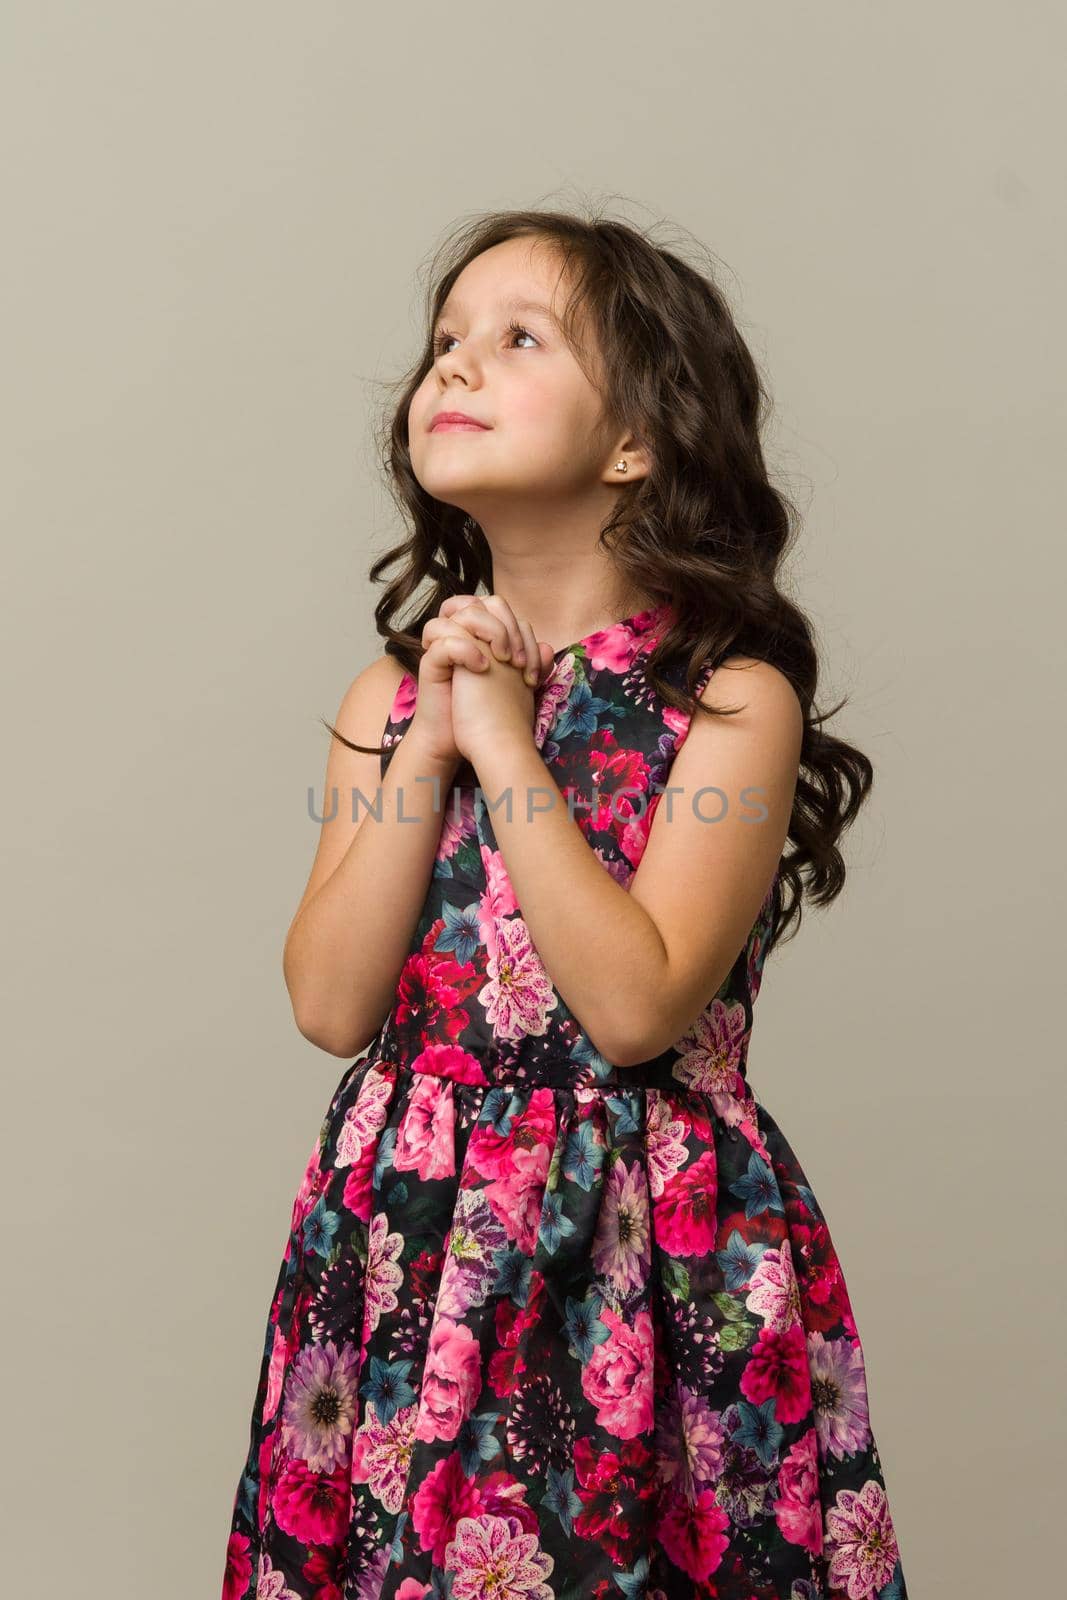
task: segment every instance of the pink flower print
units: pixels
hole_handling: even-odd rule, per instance
[[[826,1340],[821,1332],[813,1331],[807,1335],[808,1355],[817,1435],[822,1454],[841,1459],[867,1449],[872,1440],[863,1351],[858,1341],[842,1338]]]
[[[740,1378],[740,1387],[745,1396],[757,1407],[768,1399],[774,1399],[775,1420],[783,1425],[800,1421],[809,1413],[812,1401],[806,1342],[802,1328],[795,1325],[783,1332],[764,1326],[751,1350],[748,1362]]]
[[[762,1318],[766,1326],[782,1331],[802,1322],[802,1312],[799,1290],[792,1262],[790,1238],[785,1238],[778,1247],[765,1250],[752,1276],[746,1299],[746,1308]]]
[[[258,1563],[255,1600],[300,1600],[300,1596],[286,1584],[285,1577],[281,1571],[274,1569],[270,1556],[261,1552]]]
[[[476,1518],[467,1516],[458,1522],[455,1536],[445,1552],[445,1568],[455,1574],[452,1587],[453,1600],[483,1600],[491,1594],[495,1600],[554,1600],[552,1589],[542,1580],[553,1571],[554,1560],[539,1548],[537,1535],[523,1531],[519,1518],[482,1514]]]
[[[759,1129],[756,1101],[748,1094],[744,1079],[739,1080],[744,1088],[743,1097],[738,1099],[727,1098],[728,1112],[724,1114],[726,1120],[735,1124],[750,1146],[768,1165],[772,1165],[772,1155]]]
[[[647,1179],[640,1165],[636,1162],[629,1168],[621,1158],[614,1162],[605,1182],[592,1258],[595,1271],[608,1279],[622,1293],[639,1287],[647,1279],[651,1258]]]
[[[657,1524],[656,1531],[671,1561],[697,1583],[702,1583],[716,1571],[729,1544],[727,1515],[717,1503],[713,1489],[700,1490],[690,1501],[673,1495]]]
[[[851,1337],[856,1337],[856,1328],[839,1260],[825,1222],[808,1223],[792,1220],[791,1239],[796,1248],[794,1268],[801,1283],[806,1327],[826,1333],[841,1323]]]
[[[716,1111],[731,1126],[736,1124],[742,1114],[734,1102],[742,1087],[739,1070],[746,1033],[746,1011],[742,1002],[726,1003],[717,996],[673,1048],[681,1057],[673,1064],[672,1075],[693,1090],[710,1095]]]
[[[308,1160],[293,1204],[290,1231],[295,1234],[302,1228],[305,1221],[317,1202],[323,1177],[320,1168],[320,1147],[317,1139]]]
[[[675,752],[679,751],[689,731],[691,724],[691,714],[671,706],[664,705],[662,712],[662,718],[664,725],[674,736],[674,748]]]
[[[659,799],[658,795],[647,806],[643,815],[634,815],[622,824],[617,835],[618,845],[625,859],[626,872],[622,875],[614,874],[624,885],[640,864],[646,849]]]
[[[401,1029],[417,1031],[421,1042],[442,1038],[454,1041],[467,1025],[468,1017],[462,1006],[467,990],[470,966],[460,966],[449,953],[423,949],[408,956],[399,976],[393,1016]]]
[[[538,1514],[526,1501],[527,1485],[505,1470],[501,1469],[486,1476],[479,1484],[483,1502],[483,1511],[489,1514],[516,1519],[523,1531],[536,1534],[540,1531]]]
[[[396,1292],[403,1282],[403,1271],[396,1261],[403,1249],[403,1237],[400,1233],[389,1234],[387,1214],[379,1211],[371,1223],[368,1244],[368,1257],[365,1275],[365,1324],[368,1332],[377,1327],[382,1313],[397,1310],[398,1301]]]
[[[389,1423],[383,1423],[372,1408],[368,1408],[366,1419],[354,1436],[351,1469],[353,1482],[366,1483],[372,1495],[392,1514],[398,1514],[403,1507],[414,1440],[417,1406],[410,1405],[399,1410]]]
[[[876,1479],[869,1479],[859,1492],[849,1489],[839,1490],[834,1506],[826,1512],[826,1529],[831,1556],[828,1575],[829,1586],[838,1588],[852,1600],[869,1600],[891,1580],[899,1555],[897,1541],[884,1488]]]
[[[497,1299],[494,1321],[497,1348],[489,1359],[488,1382],[494,1393],[501,1399],[513,1394],[523,1380],[527,1370],[524,1350],[527,1334],[538,1323],[545,1280],[535,1270],[531,1275],[527,1306],[519,1308],[511,1299]]]
[[[653,1454],[639,1438],[620,1444],[617,1450],[606,1449],[586,1436],[579,1436],[574,1443],[573,1458],[577,1481],[575,1492],[583,1510],[575,1516],[574,1528],[579,1537],[601,1546],[617,1568],[632,1566],[648,1543],[649,1517],[659,1492]]]
[[[405,1578],[401,1583],[397,1593],[396,1600],[427,1600],[431,1595],[430,1586],[414,1578]]]
[[[365,1223],[370,1220],[372,1204],[373,1175],[377,1151],[376,1141],[370,1141],[361,1149],[355,1162],[347,1171],[342,1197],[343,1206]]]
[[[417,677],[405,671],[398,685],[388,719],[395,724],[400,724],[413,714],[417,703],[417,694],[418,684]]]
[[[775,1518],[783,1537],[790,1543],[804,1548],[815,1557],[822,1552],[822,1517],[815,1430],[809,1428],[791,1447],[782,1462],[778,1478],[779,1494],[774,1506]]]
[[[644,820],[647,815],[648,763],[640,751],[619,746],[610,730],[602,730],[589,753],[589,770],[593,791],[586,823],[590,829],[619,832],[625,828],[630,819]]]
[[[524,1254],[532,1254],[536,1244],[541,1217],[551,1153],[547,1144],[540,1144],[531,1149],[519,1148],[514,1152],[503,1176],[485,1186],[484,1192],[494,1214],[503,1225],[509,1237]]]
[[[328,1475],[313,1471],[303,1459],[286,1461],[273,1490],[271,1504],[275,1522],[283,1532],[305,1544],[337,1544],[347,1532],[350,1495],[350,1479],[347,1465],[338,1467]]]
[[[360,1087],[355,1101],[347,1110],[342,1128],[338,1136],[334,1166],[340,1168],[355,1164],[364,1150],[375,1142],[387,1119],[388,1107],[393,1091],[393,1078],[381,1075],[373,1066],[367,1072]]]
[[[608,1340],[595,1346],[590,1361],[582,1368],[582,1387],[586,1397],[597,1410],[597,1424],[618,1439],[631,1439],[651,1428],[653,1421],[653,1334],[651,1318],[647,1311],[639,1311],[631,1328],[605,1304],[598,1315],[610,1331]]]
[[[339,1348],[332,1339],[324,1345],[310,1344],[302,1349],[290,1371],[281,1427],[282,1444],[287,1453],[305,1460],[312,1471],[328,1473],[349,1459],[351,1434],[357,1403],[358,1357],[352,1345],[344,1341]]]
[[[479,899],[479,916],[483,941],[488,943],[488,934],[495,931],[495,923],[502,921],[518,909],[513,887],[500,852],[482,844],[480,850],[486,886]]]
[[[532,942],[526,924],[520,916],[495,923],[496,948],[488,956],[487,967],[488,980],[477,995],[496,1036],[503,1039],[516,1040],[528,1035],[541,1036],[546,1032],[548,1013],[558,1005],[558,998]]]
[[[257,1454],[257,1462],[259,1481],[259,1489],[257,1497],[257,1527],[263,1528],[275,1482],[274,1464],[275,1450],[278,1443],[277,1428],[264,1430]]]
[[[647,1092],[648,1107],[646,1120],[649,1185],[652,1197],[657,1198],[662,1195],[665,1183],[683,1166],[687,1158],[686,1138],[687,1128],[685,1121],[675,1114],[675,1109],[667,1097],[654,1089]]]
[[[446,1547],[452,1538],[458,1521],[463,1517],[476,1515],[481,1508],[481,1499],[477,1485],[463,1473],[459,1452],[454,1452],[437,1464],[423,1481],[412,1503],[412,1525],[419,1536],[421,1549],[431,1552],[434,1564],[439,1567],[444,1566]]]
[[[252,1571],[252,1565],[250,1553],[251,1543],[248,1537],[238,1532],[231,1532],[228,1540],[222,1592],[222,1600],[243,1600]]]
[[[640,629],[615,623],[589,636],[583,643],[587,662],[592,670],[625,675],[638,655],[655,641],[646,630],[660,613],[661,607],[654,607],[627,621],[645,625]]]
[[[535,692],[536,701],[533,731],[534,742],[538,750],[542,749],[547,736],[570,697],[577,681],[573,659],[570,655],[565,655],[553,665],[548,676]]]
[[[421,1076],[412,1089],[399,1125],[393,1165],[397,1171],[416,1171],[422,1180],[445,1178],[454,1174],[455,1166],[454,1128],[455,1118],[452,1086],[448,1081],[429,1076]]]
[[[415,1436],[422,1441],[454,1440],[464,1418],[469,1415],[481,1389],[481,1360],[479,1347],[468,1327],[438,1315],[432,1328],[424,1370]]]
[[[443,807],[443,820],[435,859],[440,862],[450,861],[465,841],[475,830],[474,794],[470,787],[459,785],[453,787]]]
[[[491,1124],[481,1123],[474,1129],[468,1145],[467,1160],[482,1178],[494,1179],[508,1176],[516,1151],[527,1150],[539,1145],[551,1146],[555,1138],[556,1126],[555,1104],[552,1089],[538,1088],[532,1092],[525,1108],[511,1119],[507,1133],[499,1133]]]
[[[411,1062],[411,1071],[472,1085],[485,1086],[489,1082],[478,1058],[457,1044],[428,1044]]]
[[[654,1203],[654,1230],[657,1241],[668,1254],[678,1256],[696,1256],[709,1254],[715,1248],[718,1186],[717,1175],[717,1159],[714,1149],[708,1149],[690,1167],[675,1174],[664,1183],[660,1197]]]
[[[279,1328],[275,1325],[271,1353],[268,1370],[268,1380],[263,1412],[263,1421],[267,1422],[275,1415],[281,1395],[287,1356],[287,1348],[286,1341]]]

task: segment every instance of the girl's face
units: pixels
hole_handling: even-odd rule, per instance
[[[606,422],[599,393],[586,376],[552,316],[560,301],[558,256],[542,242],[527,238],[504,241],[471,260],[457,278],[435,329],[436,360],[412,398],[408,415],[409,447],[414,474],[425,491],[436,499],[460,508],[486,528],[530,500],[576,506],[618,484],[613,467],[622,438]],[[448,411],[464,413],[485,426],[479,430],[434,426],[435,416]]]

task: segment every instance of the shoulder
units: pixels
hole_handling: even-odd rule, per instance
[[[703,704],[726,710],[736,710],[736,715],[726,719],[696,718],[699,724],[733,723],[751,730],[762,729],[772,736],[780,736],[788,742],[795,742],[798,753],[804,730],[804,713],[796,690],[784,672],[766,660],[742,655],[729,656],[712,671],[699,696]]]
[[[776,787],[794,783],[798,776],[805,726],[803,709],[795,689],[784,673],[768,661],[736,654],[725,659],[712,672],[697,697],[704,706],[731,714],[722,717],[695,710],[689,719],[675,763],[680,774],[690,777],[710,769],[760,772],[758,782],[773,781]]]
[[[394,656],[383,652],[356,675],[343,694],[335,721],[336,728],[343,736],[359,743],[378,742],[383,728],[395,704],[401,685],[410,675]]]

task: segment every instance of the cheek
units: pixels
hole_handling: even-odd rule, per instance
[[[501,420],[506,420],[507,425],[523,432],[534,430],[540,435],[555,428],[560,407],[558,398],[550,384],[527,381],[516,387],[507,397]]]
[[[425,379],[413,395],[408,408],[408,424],[409,438],[425,430],[428,424],[433,406],[433,393],[430,381]]]
[[[508,401],[507,413],[508,423],[518,434],[530,437],[535,435],[543,444],[556,443],[567,449],[588,441],[593,421],[584,397],[562,389],[558,385],[528,383]]]

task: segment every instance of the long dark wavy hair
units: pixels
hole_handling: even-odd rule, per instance
[[[800,768],[787,841],[780,864],[768,948],[800,929],[802,896],[823,907],[839,895],[847,875],[839,843],[873,786],[873,765],[863,753],[823,727],[846,701],[821,714],[813,708],[819,666],[811,628],[800,608],[778,588],[778,572],[800,523],[795,505],[769,480],[760,434],[772,406],[764,382],[711,270],[700,271],[627,222],[563,211],[534,209],[486,212],[454,229],[433,257],[426,294],[426,343],[413,369],[389,388],[399,393],[379,425],[378,446],[386,481],[411,534],[370,566],[372,583],[397,569],[373,610],[385,651],[417,675],[423,627],[451,594],[493,591],[492,554],[481,528],[466,513],[425,493],[412,471],[408,435],[408,406],[435,361],[432,335],[441,307],[462,270],[475,256],[504,241],[525,237],[554,245],[570,290],[561,318],[565,336],[588,375],[588,330],[595,335],[598,383],[607,415],[644,442],[652,455],[649,474],[622,489],[599,538],[626,585],[669,602],[676,620],[647,658],[645,675],[667,703],[690,714],[733,715],[737,710],[704,705],[692,691],[702,667],[737,653],[771,662],[792,682],[805,716]],[[684,664],[685,692],[663,679],[659,670],[670,661]],[[327,722],[331,733],[353,750],[381,754],[381,747],[354,744]],[[414,598],[407,621],[397,619]]]

